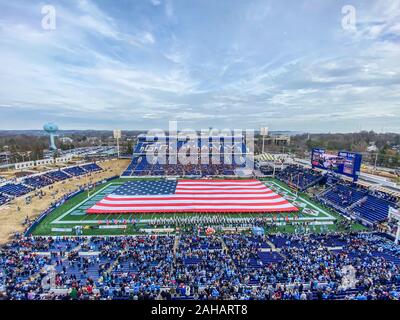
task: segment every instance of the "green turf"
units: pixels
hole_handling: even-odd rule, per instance
[[[94,189],[80,194],[74,197],[56,209],[43,220],[32,232],[33,235],[72,235],[76,232],[52,232],[51,228],[72,228],[78,225],[83,226],[83,235],[107,235],[130,234],[137,234],[139,227],[148,227],[144,221],[161,217],[189,217],[197,214],[189,213],[161,214],[129,214],[107,215],[86,214],[85,210],[127,181],[138,180],[143,180],[143,178],[130,178],[128,179],[116,179],[98,186]],[[318,211],[318,215],[315,217],[304,212],[304,208],[300,208],[299,213],[265,214],[256,213],[242,214],[224,214],[224,216],[237,218],[238,217],[266,217],[270,218],[275,216],[277,221],[285,222],[287,216],[291,221],[295,216],[310,222],[326,219],[333,221],[336,220],[344,219],[341,215],[315,202],[304,193],[299,193],[298,195],[285,184],[278,180],[272,179],[262,179],[266,184],[276,192],[286,192],[286,196],[295,197],[297,202],[301,203],[308,208]],[[100,229],[96,228],[99,220],[105,221],[108,220],[112,224],[114,219],[130,219],[132,218],[136,220],[136,226],[129,224],[125,230],[119,229]],[[295,228],[290,223],[285,226],[280,226],[277,231],[289,232],[294,232]],[[351,230],[362,230],[365,228],[358,224],[354,224]],[[336,225],[329,225],[325,228],[329,231],[333,231],[337,230]],[[316,225],[314,228],[316,232],[322,228]],[[155,180],[158,178],[144,178],[147,180]]]

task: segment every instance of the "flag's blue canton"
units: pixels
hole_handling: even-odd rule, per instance
[[[113,192],[113,194],[118,195],[159,195],[174,194],[176,189],[177,181],[130,181],[125,183]]]

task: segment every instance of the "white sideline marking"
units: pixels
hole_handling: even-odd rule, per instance
[[[69,214],[76,209],[85,203],[93,197],[97,195],[97,194],[101,192],[105,189],[113,185],[117,185],[119,183],[110,183],[97,191],[93,194],[87,198],[86,198],[79,203],[75,206],[67,211],[56,219],[51,222],[51,224],[62,223],[60,220],[64,217]]]

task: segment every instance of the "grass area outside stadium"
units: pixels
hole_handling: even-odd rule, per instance
[[[86,214],[86,210],[107,195],[111,193],[117,188],[127,181],[148,180],[157,180],[157,178],[125,178],[121,179],[115,179],[106,183],[99,185],[93,190],[83,192],[70,199],[60,206],[55,209],[46,217],[41,221],[37,227],[33,230],[32,234],[36,236],[75,235],[74,226],[81,226],[83,235],[116,235],[139,234],[141,228],[152,228],[147,224],[153,219],[175,217],[192,217],[199,214],[195,213],[141,214],[111,214],[107,215],[101,214]],[[326,207],[312,200],[307,194],[298,192],[298,195],[282,182],[276,179],[271,178],[261,179],[269,187],[286,198],[301,210],[297,213],[267,213],[263,214],[257,213],[236,213],[232,214],[218,213],[216,214],[232,218],[257,217],[264,217],[270,219],[278,224],[274,230],[276,232],[286,232],[291,233],[295,231],[295,227],[293,222],[306,221],[311,222],[313,225],[311,230],[315,232],[327,231],[325,232],[339,231],[334,221],[344,219],[341,215]],[[104,225],[108,223],[110,226],[115,224],[116,219],[121,226],[126,219],[126,224],[125,229],[100,229],[99,224]],[[352,231],[357,231],[364,230],[364,226],[354,223],[351,228]],[[131,219],[134,219],[135,223],[130,223]],[[201,214],[204,215],[214,215],[212,214]],[[66,229],[73,229],[67,232]]]

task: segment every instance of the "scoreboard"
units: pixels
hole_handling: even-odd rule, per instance
[[[317,148],[312,149],[311,162],[313,168],[318,168],[331,171],[340,174],[353,178],[355,180],[357,180],[360,173],[361,168],[362,156],[361,154],[344,151],[340,151],[336,154],[332,154],[326,153],[325,149]]]

